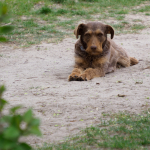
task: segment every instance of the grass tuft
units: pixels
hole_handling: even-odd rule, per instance
[[[145,13],[145,15],[150,16],[150,13]]]
[[[146,26],[139,24],[135,24],[132,26],[132,30],[141,30],[145,28],[146,28]]]
[[[63,15],[68,13],[69,11],[66,9],[61,9],[63,8],[59,9],[56,11],[57,16],[58,15]]]
[[[112,26],[117,30],[122,29],[124,26],[123,25],[119,23],[120,24],[113,24]]]
[[[128,25],[129,23],[130,22],[125,21],[120,22],[124,25]]]
[[[124,16],[120,15],[115,18],[118,20],[122,20],[126,17]]]
[[[127,9],[124,9],[117,11],[116,14],[128,14],[129,10]]]
[[[40,8],[37,12],[37,13],[42,14],[47,14],[52,12],[52,9],[48,7],[44,7]]]
[[[76,10],[71,10],[71,14],[74,15],[78,15],[82,16],[87,14],[87,12],[82,10],[74,11]]]
[[[133,22],[142,22],[142,20],[140,19],[133,19]]]
[[[38,27],[38,24],[32,19],[28,19],[30,20],[23,21],[23,26],[26,28],[34,27]]]
[[[150,5],[146,5],[148,6],[145,6],[137,10],[137,11],[142,12],[150,12]]]

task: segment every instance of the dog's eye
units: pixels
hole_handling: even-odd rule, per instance
[[[100,37],[104,34],[101,33],[98,33],[97,36]]]
[[[88,33],[85,34],[86,37],[90,37],[90,34]]]

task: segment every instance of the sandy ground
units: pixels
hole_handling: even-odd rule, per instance
[[[67,79],[73,68],[74,60],[74,44],[77,40],[69,38],[58,44],[45,44],[45,43],[27,48],[16,49],[12,46],[4,45],[0,44],[0,84],[5,84],[7,88],[4,97],[9,101],[11,106],[18,104],[22,104],[24,109],[31,107],[33,108],[35,115],[41,119],[41,129],[43,134],[43,138],[35,137],[30,137],[26,139],[30,144],[38,144],[46,142],[49,143],[63,140],[66,136],[74,134],[80,131],[81,128],[95,124],[100,122],[99,118],[108,113],[124,112],[125,111],[133,113],[139,113],[143,110],[146,110],[150,105],[150,28],[146,28],[148,29],[142,30],[140,34],[131,34],[116,36],[114,37],[114,41],[124,47],[130,56],[136,57],[139,61],[139,64],[131,67],[118,69],[116,72],[108,74],[104,77],[100,78],[96,78],[90,81],[80,82],[76,81],[72,82],[68,82]],[[126,97],[118,97],[118,94],[122,94]]]

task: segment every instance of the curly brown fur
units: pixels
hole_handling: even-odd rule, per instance
[[[77,39],[80,34],[80,39],[76,42],[75,47],[75,65],[73,70],[71,74],[68,79],[70,81],[85,81],[90,80],[96,77],[101,77],[105,76],[106,73],[114,72],[116,70],[117,66],[129,67],[130,65],[134,65],[138,63],[138,62],[135,58],[131,57],[129,57],[123,48],[115,44],[114,40],[110,40],[114,37],[114,30],[111,26],[103,24],[99,22],[90,22],[86,24],[81,24],[75,29],[74,33]],[[107,34],[111,34],[111,39],[107,38]]]

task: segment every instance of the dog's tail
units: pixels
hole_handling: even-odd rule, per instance
[[[134,57],[130,57],[130,66],[138,64],[139,61],[135,58]]]

